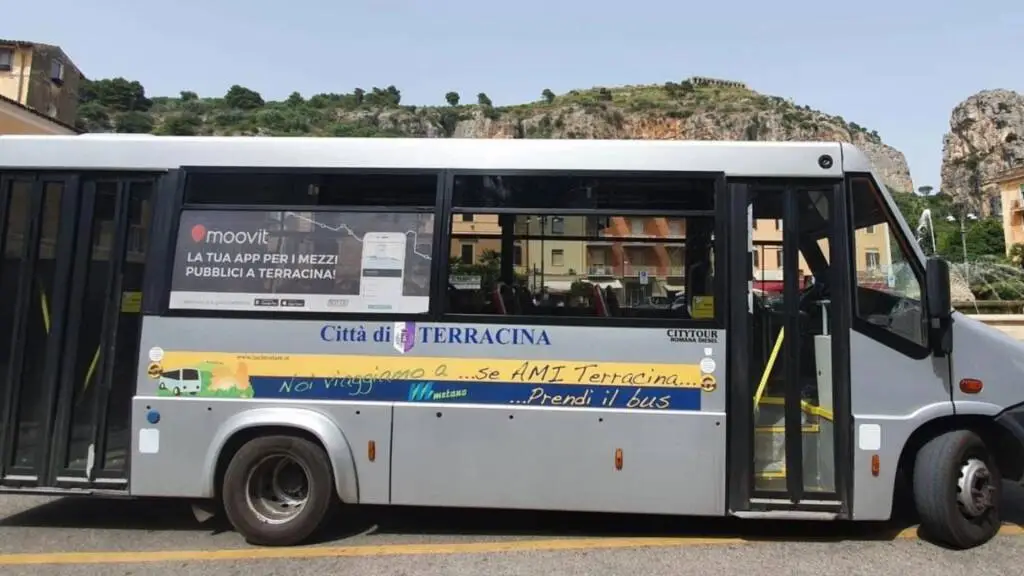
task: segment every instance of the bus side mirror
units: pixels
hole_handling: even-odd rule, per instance
[[[949,262],[939,257],[934,256],[927,259],[926,268],[926,292],[929,317],[933,320],[946,320],[952,315]]]
[[[952,350],[952,332],[951,328],[952,308],[950,281],[950,271],[948,262],[941,258],[932,256],[927,260],[926,269],[926,293],[929,333],[929,340],[933,354],[937,357],[946,357]]]

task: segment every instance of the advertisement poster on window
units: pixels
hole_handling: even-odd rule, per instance
[[[360,213],[289,211],[202,211],[183,212],[178,235],[170,299],[170,308],[199,310],[422,313],[428,309],[433,220],[432,214],[404,213]]]

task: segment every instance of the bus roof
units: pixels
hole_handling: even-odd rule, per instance
[[[162,171],[187,166],[257,168],[400,169],[446,169],[507,171],[530,170],[584,171],[588,170],[721,172],[734,177],[839,177],[844,172],[871,172],[871,163],[865,154],[851,144],[835,142],[750,142],[728,141],[484,139],[264,137],[194,137],[115,134],[92,134],[73,136],[0,135],[0,169]],[[827,169],[819,166],[819,157],[829,155],[833,162]]]

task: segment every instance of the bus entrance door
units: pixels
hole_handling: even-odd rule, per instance
[[[747,369],[744,403],[751,418],[746,426],[750,440],[750,471],[745,500],[750,510],[801,510],[841,513],[843,509],[837,486],[834,365],[837,357],[842,361],[849,348],[842,336],[835,338],[837,311],[846,307],[833,305],[835,281],[848,282],[832,268],[832,202],[842,187],[829,183],[818,186],[767,183],[745,187],[749,236],[745,247],[737,249],[736,257],[748,261],[747,306],[737,307],[736,313],[746,313]]]
[[[130,436],[130,404],[134,386],[140,318],[138,313],[149,211],[150,181],[129,179],[80,181],[77,177],[43,174],[7,173],[0,182],[0,220],[4,258],[0,266],[0,324],[12,327],[0,336],[0,407],[3,425],[0,429],[0,471],[3,488],[80,488],[126,490]]]

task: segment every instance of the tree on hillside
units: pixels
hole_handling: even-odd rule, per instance
[[[193,91],[180,91],[180,98],[183,102],[194,101],[198,99],[198,94]]]
[[[145,88],[137,81],[129,81],[121,77],[97,80],[96,81],[84,80],[79,89],[79,99],[82,104],[96,103],[111,111],[125,112],[130,111],[145,111],[151,109],[152,101],[145,96]]]
[[[385,108],[396,107],[400,104],[401,98],[401,93],[393,84],[384,89],[377,87],[373,87],[369,93],[362,94],[357,90],[355,94],[357,105],[365,104],[372,107]]]
[[[137,111],[131,111],[120,114],[116,119],[116,132],[121,133],[149,133],[153,130],[154,122],[151,116],[145,112]]]
[[[481,92],[477,97],[478,104],[485,107],[491,107],[493,104],[490,98],[486,94]]]
[[[446,94],[445,98],[447,103],[451,106],[457,106],[459,103],[460,97],[458,93],[454,91],[451,91]]]
[[[542,92],[542,97],[546,103],[551,104],[555,100],[556,96],[551,90],[546,88]]]
[[[304,100],[301,94],[297,91],[290,94],[286,101],[287,104],[291,106],[297,106],[303,104]]]
[[[224,98],[225,102],[228,107],[244,110],[249,110],[259,108],[264,105],[264,100],[258,92],[249,89],[236,84],[230,87]]]
[[[361,88],[356,88],[353,92],[355,99],[357,105],[362,105],[364,101],[365,94],[365,90]]]

